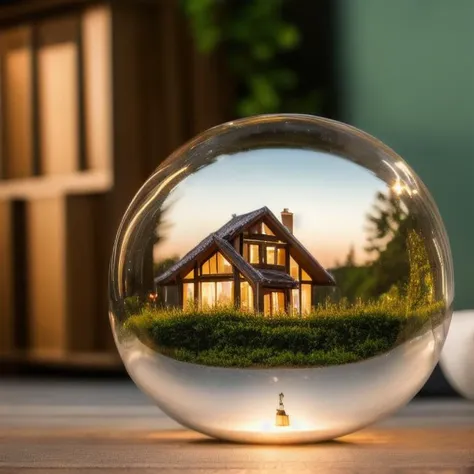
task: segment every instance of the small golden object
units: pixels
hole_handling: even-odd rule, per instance
[[[280,392],[279,397],[279,406],[276,411],[276,426],[289,426],[290,424],[289,415],[287,415],[284,408],[283,401],[284,394]]]

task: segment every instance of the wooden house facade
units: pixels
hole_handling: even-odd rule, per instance
[[[335,286],[334,279],[315,259],[311,254],[293,235],[293,214],[286,209],[282,213],[282,222],[266,207],[251,212],[234,217],[221,228],[207,237],[168,270],[155,278],[155,282],[159,301],[167,307],[180,307],[185,309],[192,305],[200,307],[213,307],[217,305],[233,305],[244,310],[259,312],[269,315],[287,312],[294,314],[304,314],[309,312],[314,304],[316,287]]]

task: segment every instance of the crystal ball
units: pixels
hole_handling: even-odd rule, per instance
[[[391,413],[409,401],[424,384],[437,362],[450,324],[453,296],[453,270],[448,238],[435,203],[419,177],[394,151],[373,137],[353,127],[328,119],[299,115],[264,115],[226,123],[202,133],[167,158],[142,186],[127,209],[117,234],[110,265],[110,320],[118,351],[131,378],[164,412],[184,426],[216,438],[249,443],[307,443],[335,438],[359,429]]]

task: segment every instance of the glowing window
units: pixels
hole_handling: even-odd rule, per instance
[[[273,292],[271,293],[272,297],[272,314],[279,314],[285,312],[284,297],[284,293],[279,291],[280,292]]]
[[[277,264],[283,266],[285,266],[286,262],[286,250],[283,248],[278,248],[277,251]]]
[[[290,258],[290,274],[293,279],[298,280],[299,280],[299,266],[296,262],[291,256]]]
[[[211,308],[217,305],[228,305],[232,304],[234,300],[233,295],[233,281],[224,281],[222,282],[201,282],[201,306],[204,308]]]
[[[193,279],[194,277],[194,269],[190,271],[184,278],[185,279]]]
[[[250,262],[250,263],[254,264],[258,264],[260,260],[259,257],[259,246],[255,244],[251,244],[250,246],[249,244]]]
[[[223,274],[227,274],[232,273],[232,267],[231,265],[225,257],[220,253],[217,254],[218,266],[218,273]]]
[[[268,294],[264,294],[264,315],[270,315],[271,313],[271,297],[270,293],[266,293]]]
[[[241,308],[245,310],[252,311],[254,308],[253,290],[251,286],[248,282],[244,281],[246,282],[241,282],[240,286],[241,296]]]
[[[276,264],[276,248],[272,246],[267,246],[266,249],[266,263],[272,265]]]
[[[228,274],[232,273],[232,267],[230,263],[225,258],[221,253],[216,253],[208,260],[202,265],[202,275],[217,274]]]
[[[302,280],[308,281],[312,281],[312,279],[302,268]]]
[[[302,284],[301,287],[301,312],[302,314],[306,314],[310,313],[311,309],[311,285],[309,284]]]
[[[233,281],[226,281],[222,282],[216,282],[216,300],[218,305],[223,305],[227,306],[232,304],[234,300],[233,295]]]
[[[183,286],[183,307],[185,310],[190,308],[195,305],[194,304],[194,283],[184,283]]]
[[[215,282],[201,282],[201,305],[203,308],[210,307],[214,307],[216,302],[216,293]]]
[[[291,310],[293,315],[297,315],[300,314],[300,298],[299,289],[292,289],[291,296]]]
[[[274,236],[274,234],[268,226],[264,223],[263,223],[262,228],[262,232],[265,236],[266,235]]]

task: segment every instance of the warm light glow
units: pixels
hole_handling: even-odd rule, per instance
[[[404,189],[403,185],[399,182],[398,182],[393,185],[392,189],[397,195],[401,195]]]
[[[206,261],[202,266],[202,275],[223,274],[228,274],[232,273],[232,266],[224,256],[219,252],[218,252]]]
[[[312,281],[312,279],[306,271],[302,269],[302,280],[307,281]]]
[[[298,281],[299,279],[299,266],[296,262],[291,256],[290,258],[290,274],[293,279]]]
[[[309,284],[302,284],[301,287],[301,310],[302,314],[310,313],[311,309],[311,285]]]
[[[393,192],[399,196],[403,194],[405,192],[410,196],[418,194],[418,190],[414,188],[412,189],[407,185],[402,184],[400,181],[397,181],[392,187]]]
[[[258,264],[259,262],[259,246],[254,244],[250,244],[252,245],[249,245],[250,255],[250,263],[254,264]]]
[[[299,314],[300,312],[300,304],[299,289],[292,289],[291,296],[292,300],[291,301],[291,306],[293,314],[294,315]]]
[[[285,266],[286,262],[286,251],[285,249],[280,247],[280,248],[277,249],[277,264],[283,266]]]
[[[266,263],[270,265],[272,265],[276,264],[276,248],[273,246],[267,246],[266,249]]]
[[[233,290],[234,286],[233,281],[221,281],[219,282],[201,282],[201,303],[202,307],[206,308],[207,307],[211,308],[217,305],[226,305],[233,304],[234,300],[233,295]]]
[[[252,311],[254,307],[253,290],[250,284],[246,281],[245,282],[241,282],[240,286],[241,296],[241,305],[242,309]]]
[[[193,306],[194,304],[194,283],[184,283],[183,286],[183,309],[187,309]]]
[[[264,223],[263,222],[262,229],[262,234],[267,235],[274,236],[274,234],[268,226]]]

